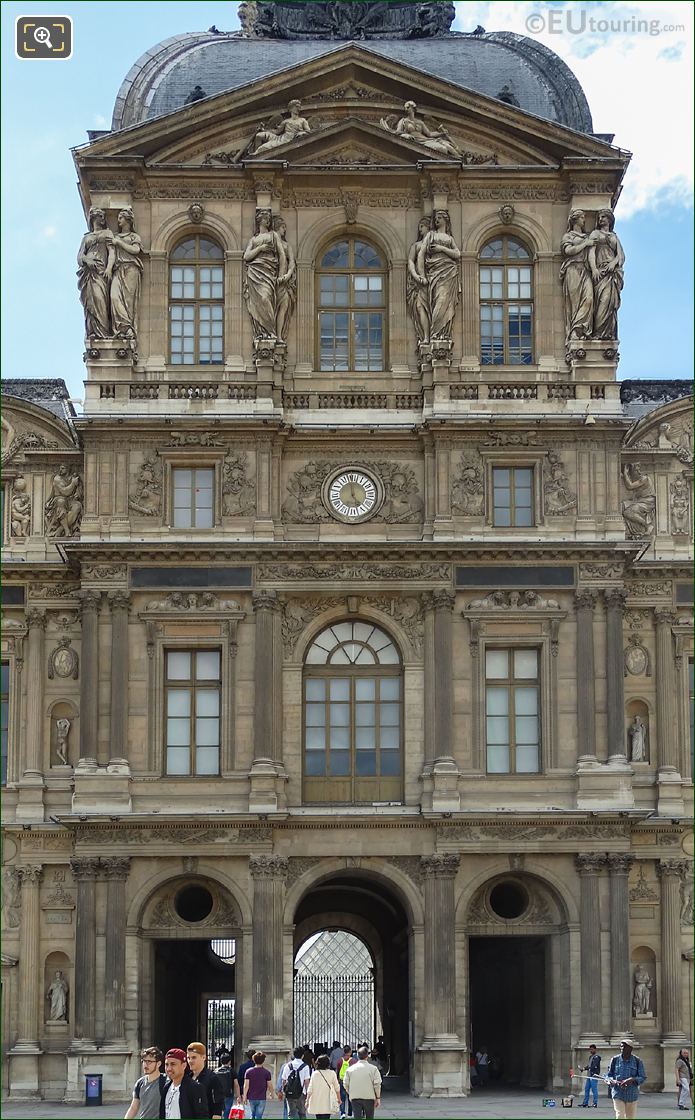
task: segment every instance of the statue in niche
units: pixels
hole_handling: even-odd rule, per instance
[[[296,262],[293,250],[287,240],[287,227],[285,219],[278,215],[273,218],[273,229],[280,239],[285,255],[285,271],[278,276],[276,322],[276,330],[277,338],[283,342],[287,342],[287,332],[297,301],[297,283]]]
[[[640,539],[649,538],[653,533],[656,502],[655,492],[651,479],[644,474],[639,464],[634,464],[631,471],[629,465],[624,466],[623,478],[626,488],[637,495],[634,499],[623,501],[622,506],[622,511],[629,539]]]
[[[83,510],[83,491],[81,478],[68,466],[62,464],[52,481],[52,490],[45,507],[45,523],[46,535],[50,537],[70,537],[78,530]]]
[[[10,514],[11,535],[18,538],[25,538],[29,533],[31,509],[31,501],[27,492],[27,484],[24,476],[17,476],[14,481],[12,488],[12,496]]]
[[[633,978],[634,983],[633,996],[633,1015],[650,1015],[651,994],[653,986],[653,981],[649,973],[644,965],[638,964],[634,971]]]
[[[277,339],[278,296],[279,278],[287,273],[287,258],[283,241],[277,231],[272,228],[271,210],[259,208],[256,212],[256,233],[249,241],[243,256],[245,268],[244,295],[253,325],[254,340]]]
[[[68,1014],[67,1000],[69,988],[68,984],[61,970],[55,970],[54,978],[47,991],[46,998],[50,1004],[48,1019],[49,1022],[67,1022]]]
[[[60,718],[56,720],[56,754],[60,765],[69,765],[68,758],[68,738],[71,727],[71,721],[67,718]]]
[[[566,341],[591,338],[593,327],[594,293],[588,257],[590,246],[590,240],[585,231],[585,213],[580,209],[573,209],[569,214],[566,232],[561,241],[560,249],[563,260],[560,271],[564,303]]]
[[[406,290],[406,298],[407,306],[415,328],[417,341],[427,343],[430,339],[430,314],[426,276],[417,271],[417,260],[425,237],[432,229],[431,219],[423,216],[418,223],[418,239],[410,246],[407,265]]]
[[[442,123],[434,132],[416,114],[417,107],[415,101],[407,101],[404,106],[406,115],[394,123],[395,117],[380,120],[381,126],[387,131],[435,152],[456,160],[464,160],[464,155],[451,140],[448,131]]]
[[[109,293],[109,280],[113,266],[113,233],[107,226],[105,214],[101,208],[93,207],[89,210],[88,221],[89,229],[82,240],[78,254],[78,285],[85,318],[85,335],[89,338],[106,338],[112,336]]]
[[[594,314],[592,338],[603,340],[617,340],[617,313],[620,306],[624,277],[623,266],[626,259],[621,243],[614,231],[615,218],[612,209],[603,209],[598,212],[596,229],[589,235],[590,248],[588,254],[588,261],[594,285]]]
[[[433,220],[434,228],[427,232],[421,242],[415,268],[416,272],[425,278],[427,285],[427,293],[430,318],[430,341],[451,340],[452,326],[461,290],[459,274],[459,264],[461,253],[452,236],[450,219],[447,210],[436,210]]]
[[[126,207],[118,213],[118,233],[113,236],[113,254],[105,272],[110,280],[110,301],[113,332],[116,337],[126,339],[135,339],[137,334],[137,314],[143,268],[141,257],[142,249],[142,240],[134,229],[134,216],[131,207]]]
[[[285,118],[280,117],[274,118],[269,127],[263,127],[255,133],[254,142],[258,145],[252,154],[256,156],[279,145],[291,142],[311,131],[309,123],[301,114],[301,102],[297,100],[291,100],[288,105],[289,116]]]
[[[647,761],[647,729],[643,719],[636,714],[628,730],[628,735],[630,746],[630,758],[632,762],[643,762]]]
[[[671,531],[673,535],[687,535],[689,531],[689,491],[685,475],[678,475],[670,482],[670,497]]]

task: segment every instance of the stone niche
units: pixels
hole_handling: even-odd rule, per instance
[[[69,1025],[72,1020],[71,1008],[72,998],[72,967],[69,958],[66,953],[59,951],[53,951],[47,955],[44,966],[43,1009],[43,1016],[46,1030],[51,1033],[67,1033]],[[51,1019],[51,1000],[48,995],[49,989],[55,980],[57,971],[60,971],[68,986],[66,997],[66,1018],[58,1020]]]
[[[656,956],[653,950],[646,946],[638,946],[632,951],[631,960],[632,1005],[633,1022],[647,1026],[653,1024],[657,1014],[657,973]]]
[[[52,704],[49,710],[50,732],[50,770],[60,770],[71,769],[78,754],[79,729],[78,724],[78,713],[76,707],[71,702],[64,700],[58,700]],[[62,721],[68,721],[69,727],[66,734]]]
[[[644,766],[649,764],[650,754],[650,711],[648,703],[640,698],[632,698],[626,706],[626,728],[625,733],[626,755],[631,765]],[[640,721],[641,727],[636,723],[636,721]]]

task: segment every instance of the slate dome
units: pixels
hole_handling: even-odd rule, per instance
[[[571,70],[557,55],[535,40],[512,32],[482,32],[475,34],[446,32],[427,38],[393,38],[383,35],[353,41],[367,50],[459,86],[489,96],[543,118],[589,134],[593,131],[591,114],[584,92]],[[125,77],[115,103],[111,130],[118,131],[173,112],[194,101],[239,88],[331,52],[351,39],[302,37],[292,38],[255,37],[244,32],[224,33],[213,31],[186,33],[163,40],[140,57]]]

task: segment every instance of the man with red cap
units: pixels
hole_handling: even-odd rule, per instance
[[[164,1067],[167,1079],[163,1087],[159,1114],[160,1120],[208,1120],[209,1115],[206,1091],[189,1074],[185,1051],[179,1048],[173,1048],[166,1053]]]

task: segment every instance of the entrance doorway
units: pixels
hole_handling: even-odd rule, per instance
[[[321,1000],[326,1013],[328,1001],[348,1011],[350,1000],[361,1021],[366,1001],[374,1007],[372,1035],[362,1038],[362,1023],[356,1020],[352,1028],[343,1015],[343,1036],[331,1034],[328,1024],[329,1017],[338,1026],[336,1016],[325,1016],[329,1037],[309,1038],[295,1037],[294,1043],[334,1041],[354,1045],[364,1040],[375,1046],[383,1034],[381,1049],[386,1052],[386,1064],[392,1076],[403,1078],[403,1088],[408,1088],[410,1075],[412,1030],[409,922],[401,899],[381,881],[363,872],[339,872],[318,884],[303,897],[295,913],[295,974],[298,978],[302,973],[300,951],[310,939],[326,932],[339,931],[353,934],[353,942],[361,943],[365,963],[371,958],[371,974],[360,967],[357,975],[339,964],[334,972],[335,984],[320,995],[309,990],[315,985],[315,977],[295,981],[294,1024],[305,1023],[313,1001]],[[358,992],[355,988],[355,980],[365,990]]]
[[[549,1079],[547,1043],[547,937],[515,936],[501,937],[471,937],[469,942],[471,1047],[473,1054],[485,1047],[492,1060],[490,1077],[492,1085],[531,1088],[544,1088]]]
[[[368,947],[350,932],[342,931],[324,931],[312,937],[301,946],[295,958],[294,979],[294,1038],[308,1042],[314,1048],[314,1043],[324,1044],[330,1049],[333,1041],[368,1040],[372,1045],[383,1032],[375,1003],[374,965]]]
[[[190,1041],[201,1041],[207,1046],[209,1056],[213,1059],[216,1049],[225,1044],[233,1053],[235,1006],[235,955],[229,947],[234,945],[233,941],[208,940],[158,940],[154,942],[154,1039],[164,1051],[172,1047],[185,1047]]]

